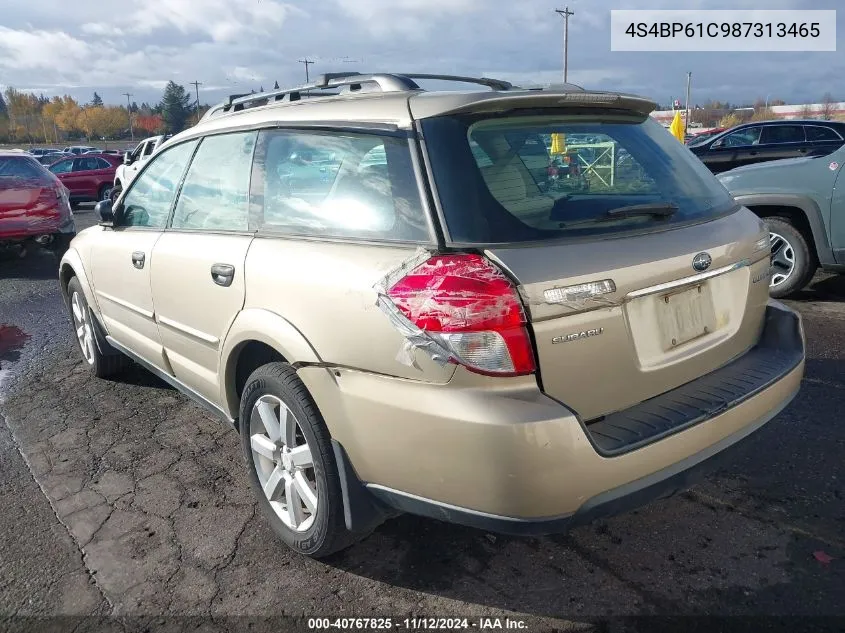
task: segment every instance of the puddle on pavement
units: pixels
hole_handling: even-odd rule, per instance
[[[15,326],[0,324],[0,369],[3,365],[3,360],[8,363],[18,361],[20,357],[20,352],[30,337],[30,336]]]

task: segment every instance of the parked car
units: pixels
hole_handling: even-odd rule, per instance
[[[690,145],[689,149],[700,158],[711,171],[719,173],[744,165],[780,159],[829,155],[845,144],[845,123],[829,121],[787,121],[781,120],[743,124],[733,128],[701,144]]]
[[[131,182],[144,165],[147,160],[164,141],[168,139],[172,135],[161,135],[143,139],[131,152],[125,152],[123,159],[123,164],[119,166],[115,175],[114,184],[112,191],[112,199],[116,200],[125,187]]]
[[[805,158],[777,161],[734,169],[720,175],[719,179],[739,203],[744,205],[766,221],[772,241],[771,295],[777,298],[788,296],[802,289],[808,284],[819,267],[826,271],[840,274],[845,273],[845,178],[842,174],[845,163],[845,146],[826,157]]]
[[[46,154],[43,154],[35,157],[38,162],[43,165],[48,166],[60,160],[69,156],[73,156],[72,154],[70,155],[62,153],[50,153]]]
[[[44,155],[58,153],[59,150],[52,148],[30,148],[27,152],[36,157]]]
[[[737,204],[701,163],[649,116],[656,104],[642,98],[576,89],[522,90],[502,81],[478,79],[489,91],[426,92],[408,74],[322,76],[307,88],[312,95],[349,87],[349,94],[301,100],[300,88],[237,97],[212,108],[200,123],[163,144],[118,198],[97,203],[102,224],[79,234],[60,264],[60,281],[86,365],[97,377],[115,373],[132,358],[240,430],[249,477],[267,521],[293,550],[319,558],[347,546],[396,513],[407,512],[504,533],[547,534],[669,494],[700,475],[720,453],[764,425],[794,397],[803,378],[804,348],[801,320],[790,308],[768,299],[769,233],[759,217]],[[588,132],[600,142],[626,149],[636,183],[623,176],[585,193],[540,188],[516,152],[528,141]],[[326,157],[332,177],[302,186],[286,177],[288,163],[308,152]]]
[[[110,154],[99,154],[97,155],[83,155],[64,159],[50,165],[48,169],[57,176],[68,189],[72,203],[98,201],[107,198],[110,194],[115,173],[120,161],[120,157]]]
[[[70,207],[67,191],[60,181],[32,157],[24,153],[0,150],[0,247],[19,246],[21,254],[25,254],[28,246],[34,244],[50,248],[63,253],[75,233],[74,219]]]
[[[103,149],[97,148],[90,148],[80,154],[80,155],[93,154],[100,154],[105,153]]]
[[[91,150],[97,149],[90,146],[67,146],[61,152],[70,154],[79,155]]]

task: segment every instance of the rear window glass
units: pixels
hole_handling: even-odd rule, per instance
[[[407,140],[396,137],[338,132],[316,132],[288,130],[269,130],[261,133],[256,154],[253,182],[254,198],[261,202],[261,226],[267,230],[302,235],[394,241],[430,241],[428,227],[421,204]]]
[[[31,159],[24,157],[0,157],[0,177],[32,179],[39,179],[43,177],[43,173],[40,168]]]
[[[427,120],[423,125],[437,189],[451,241],[466,243],[507,243],[606,234],[626,231],[656,229],[681,222],[708,220],[737,208],[731,197],[697,158],[650,117],[623,115],[571,115],[553,114],[532,116],[488,118],[444,117]]]

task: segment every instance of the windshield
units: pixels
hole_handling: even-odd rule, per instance
[[[664,227],[668,224],[711,219],[737,208],[733,200],[707,169],[686,148],[649,117],[629,115],[553,114],[530,116],[476,117],[468,116],[440,117],[422,122],[435,182],[452,243],[505,243],[576,237]],[[637,206],[637,213],[617,213],[621,208]]]

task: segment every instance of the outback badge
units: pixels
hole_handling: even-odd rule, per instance
[[[712,262],[711,256],[706,252],[702,252],[694,256],[692,263],[692,266],[696,271],[701,272],[706,271],[710,266]]]

